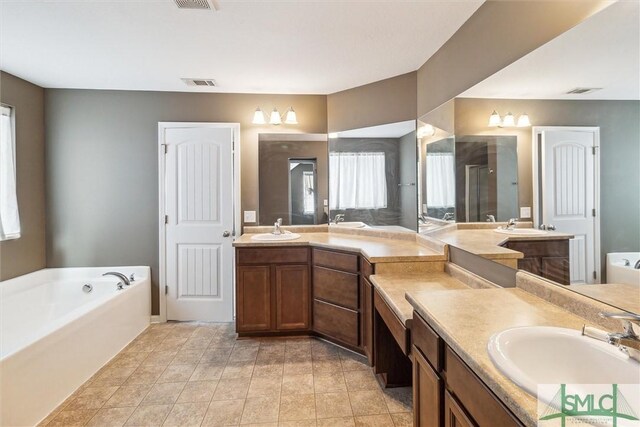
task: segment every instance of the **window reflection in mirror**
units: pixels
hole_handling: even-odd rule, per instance
[[[329,141],[329,203],[331,218],[343,215],[343,220],[334,225],[354,228],[371,227],[397,231],[416,231],[417,221],[415,207],[417,202],[416,149],[416,125],[414,120],[336,133]]]

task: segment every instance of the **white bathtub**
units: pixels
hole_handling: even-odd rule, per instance
[[[640,287],[640,269],[634,269],[634,266],[639,259],[640,261],[640,252],[629,252],[625,253],[608,253],[606,257],[606,283],[627,284],[634,285]],[[627,260],[630,265],[626,266]]]
[[[24,426],[37,424],[147,327],[150,321],[150,267],[101,267],[86,268],[44,269],[0,283],[0,426]],[[122,290],[117,290],[118,279],[113,276],[101,277],[106,271],[117,271],[129,275],[134,273],[136,280]],[[87,294],[81,289],[85,283],[93,285],[93,290]]]

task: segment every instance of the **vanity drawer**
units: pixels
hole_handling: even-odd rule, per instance
[[[445,351],[446,381],[447,388],[451,393],[462,405],[478,426],[501,426],[508,427],[523,426],[511,413],[493,394],[484,384],[466,365],[448,346]]]
[[[413,318],[411,336],[414,344],[424,355],[437,372],[441,372],[443,368],[442,364],[443,360],[443,341],[438,335],[423,319],[418,313],[414,311]]]
[[[277,248],[236,248],[236,260],[237,264],[242,265],[273,264],[291,264],[295,263],[302,264],[308,263],[309,259],[309,248],[304,248],[281,247]]]
[[[354,310],[358,310],[358,275],[315,266],[313,269],[313,282],[314,298],[320,299],[335,304],[349,308]]]
[[[358,272],[358,255],[330,251],[318,249],[313,249],[313,264],[344,271],[356,273]]]
[[[339,340],[347,344],[358,346],[359,342],[358,335],[358,313],[355,311],[324,302],[325,301],[314,300],[313,317],[313,329],[318,332]]]
[[[360,260],[360,271],[362,276],[368,279],[369,279],[369,276],[374,274],[374,265],[372,264],[367,260],[363,257],[361,257]]]

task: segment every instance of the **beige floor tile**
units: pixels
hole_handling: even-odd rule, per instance
[[[216,364],[211,364],[201,363],[196,366],[194,371],[189,380],[190,381],[215,380],[219,380],[221,377],[224,369],[224,365]]]
[[[253,371],[253,377],[272,377],[270,378],[278,377],[282,378],[284,371],[284,363],[275,363],[260,361],[256,361]]]
[[[124,425],[124,424],[134,411],[136,407],[122,407],[118,408],[106,408],[100,409],[87,425],[93,427],[119,427]]]
[[[313,359],[313,371],[314,375],[321,374],[328,374],[342,372],[342,368],[341,363],[339,359]]]
[[[212,341],[212,337],[207,337],[191,336],[185,343],[182,348],[185,349],[205,349],[209,346],[211,341]]]
[[[315,419],[309,420],[298,420],[286,421],[282,421],[277,424],[278,427],[315,427],[316,425],[316,421]]]
[[[177,350],[170,350],[166,351],[155,351],[148,354],[146,358],[142,361],[141,365],[144,366],[154,365],[165,366],[169,365],[177,353]]]
[[[413,414],[411,413],[393,413],[395,414],[391,414],[392,419],[394,423],[395,427],[412,427],[413,425]]]
[[[196,364],[190,364],[186,365],[169,365],[164,371],[157,381],[158,383],[179,382],[188,381],[192,375],[195,369]]]
[[[100,409],[104,404],[117,390],[119,386],[107,386],[105,387],[88,387],[79,392],[75,398],[69,402],[65,409],[68,410],[91,409]]]
[[[144,359],[146,359],[149,353],[145,352],[138,353],[133,352],[129,353],[120,353],[110,364],[111,366],[118,367],[137,367],[141,364]]]
[[[353,416],[348,393],[344,392],[338,393],[329,393],[315,394],[316,400],[316,410],[317,418],[351,417]]]
[[[389,414],[381,414],[377,415],[355,416],[355,423],[356,427],[394,427],[394,424]]]
[[[138,367],[125,383],[125,385],[140,384],[151,384],[155,383],[165,370],[166,366],[158,365],[145,365]]]
[[[221,379],[218,383],[213,398],[214,401],[221,400],[229,400],[244,399],[246,398],[250,382],[250,378],[240,378],[238,379]]]
[[[256,363],[269,364],[283,364],[285,360],[284,348],[282,354],[277,353],[263,352],[261,347],[256,358]]]
[[[166,383],[154,384],[140,405],[151,405],[172,404],[176,402],[186,383],[184,382],[180,382],[176,383]]]
[[[245,402],[244,408],[241,420],[241,424],[263,423],[274,422],[278,422],[279,402],[279,396],[272,397],[267,397],[247,398]]]
[[[314,393],[314,379],[313,374],[303,374],[301,375],[290,375],[282,377],[282,387],[281,391],[282,395],[297,394],[303,394]]]
[[[97,413],[98,409],[79,409],[77,410],[64,410],[60,412],[49,422],[48,426],[57,426],[64,427],[83,426]]]
[[[169,404],[165,405],[138,406],[125,424],[125,426],[131,426],[150,427],[161,426],[169,413],[171,412],[172,405]]]
[[[209,348],[205,350],[199,363],[209,363],[226,364],[233,349],[230,347],[224,347],[222,348]]]
[[[197,364],[201,359],[206,349],[182,349],[177,352],[174,358],[169,365],[180,365]]]
[[[374,390],[379,391],[380,387],[371,369],[366,371],[352,371],[344,372],[344,376],[346,381],[347,387],[349,391],[359,391]]]
[[[342,372],[333,372],[335,373],[319,374],[314,374],[314,387],[315,393],[345,392],[347,391],[347,386],[345,382],[345,378]]]
[[[279,377],[257,377],[253,376],[251,380],[247,396],[247,398],[259,397],[268,396],[276,396],[280,394],[282,385],[282,379]]]
[[[129,385],[120,387],[110,398],[105,404],[104,407],[108,408],[117,407],[134,407],[139,405],[151,388],[153,384],[140,384],[136,385]]]
[[[397,388],[390,388],[382,390],[388,409],[390,413],[395,413],[412,412],[412,387],[399,387]]]
[[[354,392],[349,392],[349,397],[352,409],[355,416],[366,415],[375,415],[388,413],[388,411],[383,395],[380,391],[356,391]]]
[[[340,418],[335,418],[317,419],[317,427],[355,427],[355,419],[352,417],[342,417]]]
[[[253,373],[254,363],[253,361],[231,361],[227,363],[222,374],[222,379],[243,378],[251,378]]]
[[[309,374],[313,373],[313,364],[311,360],[285,360],[284,367],[284,375],[290,375]]]
[[[346,351],[342,351],[340,355],[341,364],[342,364],[343,371],[359,371],[357,370],[367,371],[371,370],[367,360],[364,356],[359,355]]]
[[[254,361],[257,357],[260,346],[248,346],[244,345],[239,347],[235,346],[231,353],[229,360],[234,361]]]
[[[186,384],[177,401],[177,403],[206,402],[210,402],[214,394],[218,381],[191,381]]]
[[[208,402],[193,402],[189,403],[179,403],[175,404],[164,422],[163,426],[188,426],[199,427],[204,417],[208,407]]]
[[[109,367],[101,372],[91,383],[92,387],[116,386],[122,385],[128,378],[136,369],[135,367]]]
[[[239,425],[244,407],[244,399],[234,400],[212,401],[202,423],[202,427],[207,427],[233,425]]]
[[[155,351],[178,351],[183,345],[186,342],[187,338],[180,338],[168,337],[160,343],[156,348]]]
[[[289,395],[281,396],[280,400],[279,417],[279,421],[308,420],[315,420],[316,416],[315,405],[315,398],[314,394],[299,394],[295,395]]]

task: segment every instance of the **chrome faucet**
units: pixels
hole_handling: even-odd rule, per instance
[[[448,213],[445,213],[442,219],[445,221],[453,220],[454,218],[454,214],[450,212],[446,212]]]
[[[331,222],[336,225],[340,222],[344,222],[344,219],[345,215],[343,214],[336,214]]]
[[[283,221],[282,218],[278,218],[274,224],[274,228],[272,232],[273,235],[279,235],[283,234],[283,231],[281,230],[282,222]]]
[[[515,218],[510,218],[508,221],[506,226],[505,229],[510,230],[516,229],[515,228],[517,223],[517,219]]]
[[[487,217],[487,222],[495,223],[496,221],[496,220],[494,215],[488,214]]]
[[[130,282],[129,278],[125,275],[121,273],[117,272],[108,272],[101,275],[104,276],[109,276],[109,275],[117,277],[122,281],[117,284],[117,287],[120,291],[123,287],[123,284],[127,286],[130,286]]]
[[[617,347],[631,358],[640,362],[640,337],[637,331],[640,331],[640,315],[625,312],[615,313],[603,313],[599,315],[604,318],[617,319],[623,321],[623,332],[619,333],[609,333],[604,335],[606,342]],[[586,326],[583,330],[583,334],[592,338],[599,339],[598,334],[585,333],[587,330]]]
[[[640,259],[635,263],[634,268],[635,269],[640,269]]]

